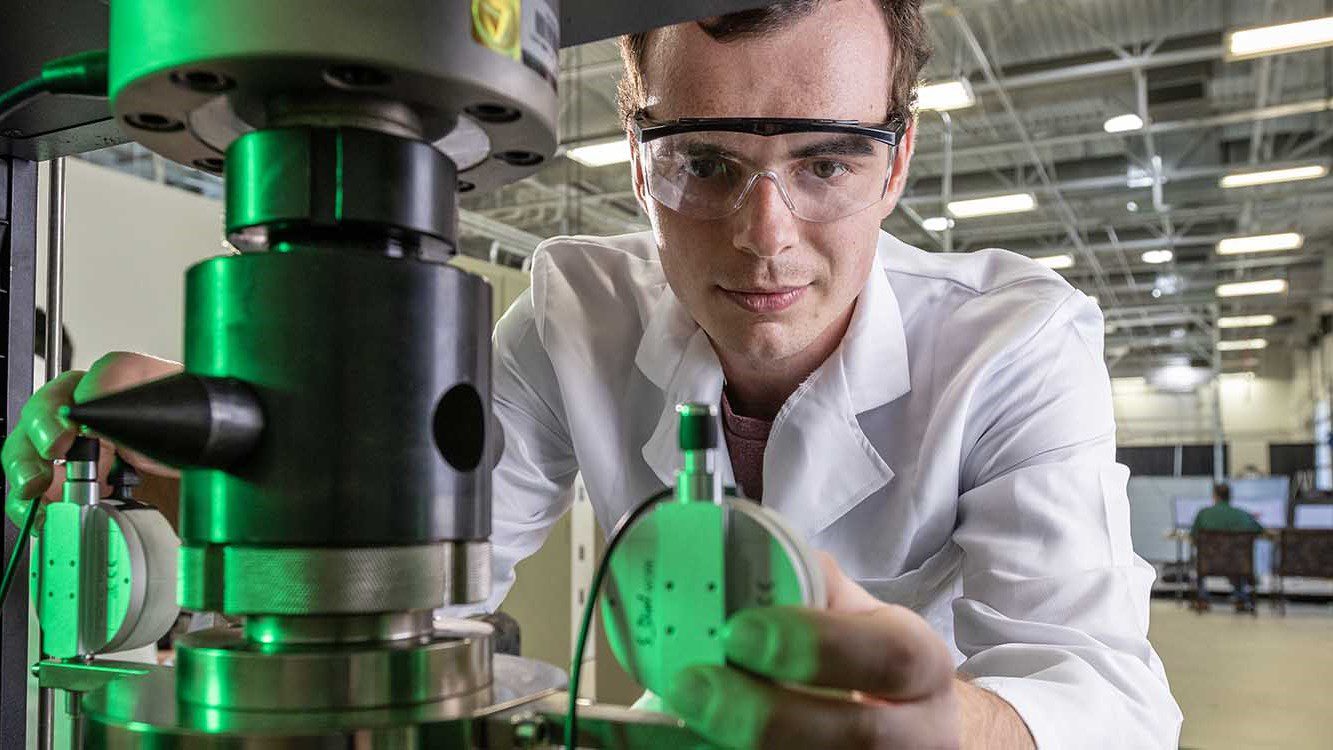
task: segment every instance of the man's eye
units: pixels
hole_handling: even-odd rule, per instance
[[[815,177],[822,180],[829,180],[844,175],[849,171],[847,165],[840,162],[828,160],[818,160],[809,164],[808,168],[811,174]]]
[[[692,177],[699,179],[707,179],[725,174],[726,166],[722,160],[714,158],[695,158],[688,160],[685,164],[685,170]]]

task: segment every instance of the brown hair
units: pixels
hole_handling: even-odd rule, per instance
[[[911,114],[920,72],[929,58],[931,50],[921,10],[921,0],[878,0],[890,35],[891,48],[889,64],[892,75],[887,113],[889,118],[907,120]],[[810,14],[823,0],[783,0],[762,8],[705,19],[697,22],[704,31],[721,43],[767,34],[793,23]],[[626,72],[619,82],[617,104],[623,125],[628,129],[632,119],[646,100],[643,63],[650,32],[621,36],[619,45]]]

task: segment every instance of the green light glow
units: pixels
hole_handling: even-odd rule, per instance
[[[31,563],[35,570],[41,570],[39,586],[32,591],[43,630],[43,650],[55,658],[69,658],[78,655],[80,635],[79,601],[81,565],[82,508],[72,503],[59,502],[50,504],[45,510],[39,545],[35,546]]]
[[[609,643],[618,660],[646,689],[663,693],[676,672],[692,664],[721,664],[725,661],[720,633],[725,620],[725,581],[722,506],[711,503],[663,503],[629,530],[610,561],[610,576],[601,605]]]
[[[806,615],[807,610],[795,607],[774,607],[741,611],[733,616],[724,629],[723,636],[728,660],[737,666],[781,681],[807,682],[814,678],[818,670],[820,655],[818,633],[812,622]]]
[[[130,605],[131,595],[132,571],[128,546],[118,524],[112,522],[108,530],[107,549],[107,572],[106,637],[108,641],[114,637],[123,624]]]
[[[335,221],[342,221],[344,217],[344,199],[345,193],[344,178],[345,174],[344,161],[344,139],[340,137],[335,139],[335,168],[334,172],[336,183],[335,195],[334,216]]]
[[[725,667],[709,666],[696,666],[680,672],[673,681],[666,698],[667,703],[692,729],[722,747],[744,749],[761,747],[764,730],[773,711],[770,690],[755,680]]]

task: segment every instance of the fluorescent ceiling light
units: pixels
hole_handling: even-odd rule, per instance
[[[1163,295],[1173,295],[1179,293],[1183,286],[1183,280],[1179,274],[1171,273],[1159,273],[1154,280],[1152,295],[1155,298],[1159,298]]]
[[[1219,351],[1238,351],[1263,349],[1267,347],[1268,343],[1266,339],[1256,338],[1255,339],[1220,341],[1216,344]]]
[[[1072,255],[1068,254],[1059,254],[1049,256],[1035,257],[1034,260],[1041,264],[1053,269],[1066,269],[1074,266],[1074,259]]]
[[[1285,293],[1289,287],[1287,281],[1282,279],[1270,279],[1257,281],[1228,283],[1217,286],[1216,292],[1219,297],[1230,297]]]
[[[1211,377],[1211,369],[1192,367],[1187,364],[1168,364],[1149,373],[1148,383],[1157,389],[1165,392],[1184,393],[1191,392]]]
[[[1255,315],[1220,317],[1217,322],[1219,328],[1241,328],[1273,326],[1276,322],[1276,316],[1269,314],[1260,314]]]
[[[1223,255],[1291,250],[1302,247],[1304,239],[1303,235],[1294,232],[1272,234],[1232,237],[1221,240],[1216,246],[1216,253]]]
[[[1139,386],[1143,386],[1146,382],[1144,377],[1140,376],[1130,376],[1126,377],[1116,377],[1111,379],[1112,387]]]
[[[619,138],[611,141],[576,147],[567,151],[566,156],[579,163],[589,167],[599,167],[628,162],[631,158],[629,142],[624,138]]]
[[[1333,44],[1333,15],[1303,21],[1239,30],[1228,33],[1226,38],[1227,58],[1233,60],[1321,47]]]
[[[1088,295],[1089,300],[1095,305],[1099,305],[1099,297],[1096,295]]]
[[[1032,193],[1014,193],[967,200],[953,201],[947,204],[947,212],[955,218],[966,218],[1024,212],[1034,210],[1037,205],[1035,197]]]
[[[930,217],[923,220],[922,225],[927,231],[938,232],[944,231],[952,227],[954,224],[953,220],[947,217]]]
[[[1174,256],[1173,251],[1168,249],[1161,249],[1145,251],[1141,256],[1141,260],[1145,263],[1154,264],[1160,264],[1170,262]]]
[[[937,82],[921,85],[917,90],[917,105],[920,110],[946,111],[970,107],[975,104],[975,97],[970,82],[966,79]]]
[[[1223,188],[1237,188],[1301,180],[1317,179],[1326,176],[1328,172],[1328,166],[1320,164],[1268,170],[1238,172],[1227,175],[1221,178],[1219,185]]]
[[[1132,113],[1128,113],[1115,116],[1106,120],[1103,126],[1106,133],[1116,133],[1140,130],[1143,126],[1143,121],[1139,115]]]

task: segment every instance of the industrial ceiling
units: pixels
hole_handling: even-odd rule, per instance
[[[1333,47],[1233,60],[1228,31],[1333,16],[1333,0],[975,0],[925,4],[936,54],[923,75],[928,83],[965,80],[975,101],[968,107],[920,114],[917,149],[905,198],[884,229],[919,247],[945,253],[999,246],[1043,260],[1100,303],[1107,321],[1106,359],[1113,375],[1138,375],[1180,356],[1225,371],[1284,370],[1333,309],[1333,273],[1328,268],[1333,212]],[[632,195],[628,168],[622,161],[597,168],[559,157],[543,173],[495,193],[464,197],[464,252],[518,264],[540,238],[563,233],[611,234],[647,228]],[[565,152],[622,138],[614,105],[620,62],[614,42],[599,42],[563,52],[561,136]],[[206,193],[217,193],[215,178],[163,164],[132,144],[87,157]],[[1034,208],[1025,212],[964,218],[949,202],[1011,194],[1030,194]],[[1227,175],[1279,168],[1304,169],[1315,178],[1249,187],[1222,187]],[[1218,243],[1227,238],[1280,235],[1269,244],[1292,244],[1294,233],[1302,243],[1293,249],[1221,254]],[[1259,280],[1286,290],[1263,295],[1219,296],[1218,285]]]

